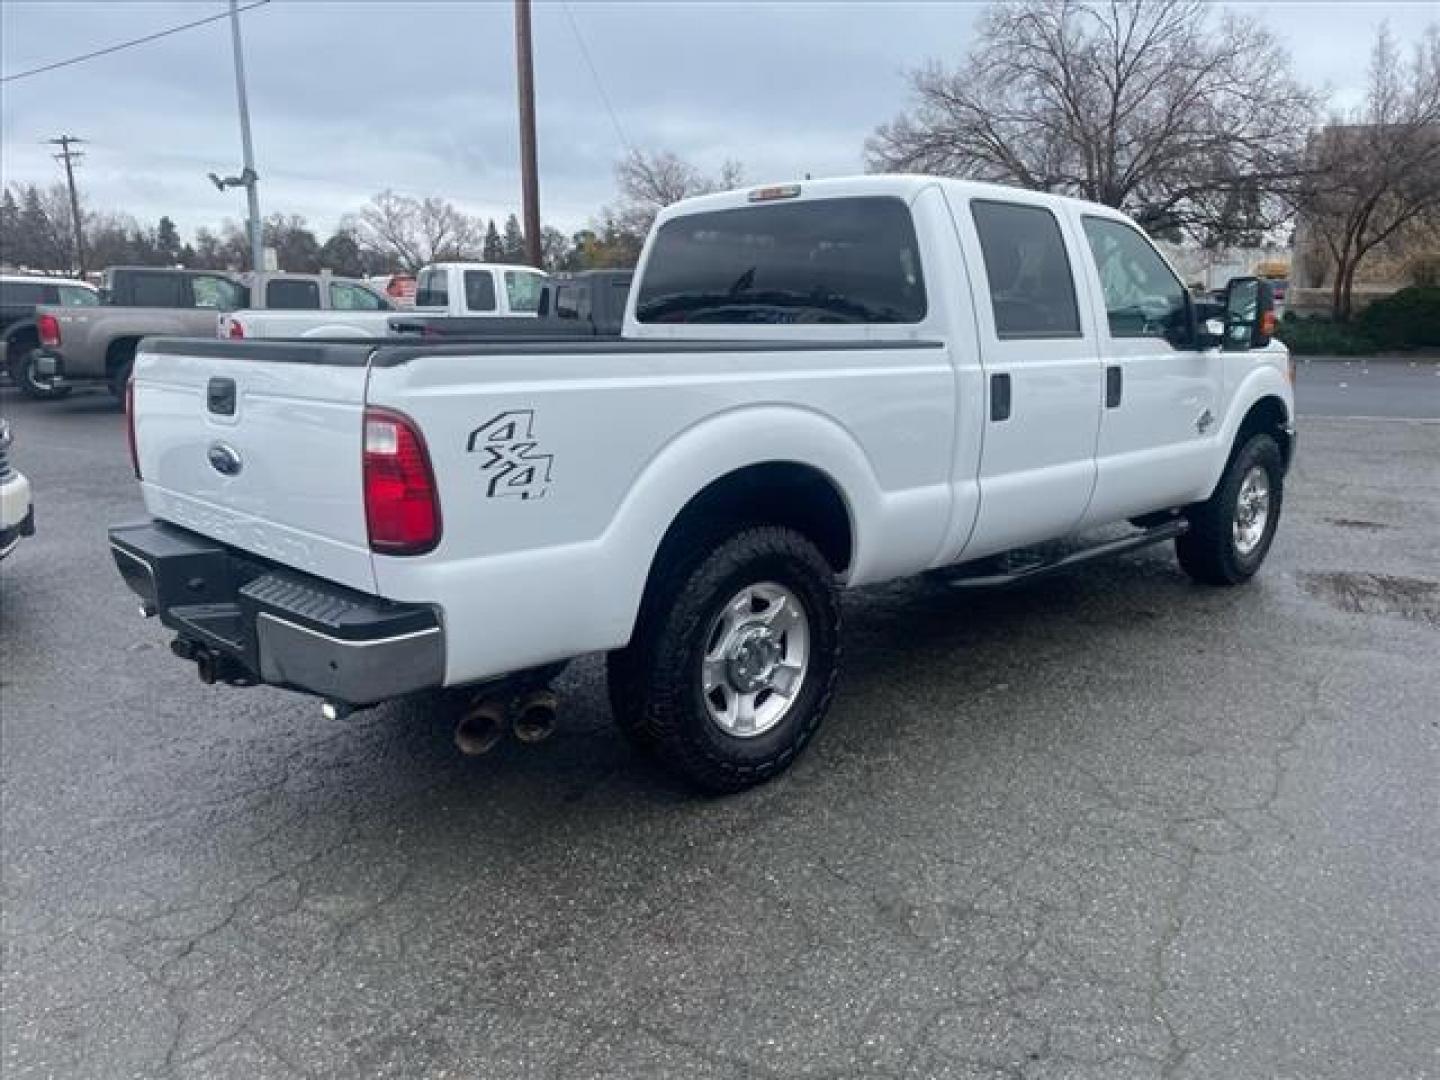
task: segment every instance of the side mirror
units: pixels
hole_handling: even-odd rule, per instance
[[[1225,289],[1225,306],[1223,348],[1233,351],[1242,351],[1268,345],[1275,328],[1273,289],[1269,283],[1257,277],[1238,277],[1230,279]]]

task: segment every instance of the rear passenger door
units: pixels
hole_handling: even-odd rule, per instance
[[[967,263],[986,387],[985,426],[979,473],[980,505],[978,520],[962,557],[978,557],[1068,534],[1080,526],[1095,482],[1095,445],[1100,422],[1103,371],[1096,348],[1093,310],[1080,294],[1074,270],[1083,254],[1054,211],[1042,202],[970,199],[957,206],[951,204]]]
[[[1088,249],[1082,262],[1097,300],[1100,345],[1105,365],[1105,401],[1097,451],[1097,485],[1085,523],[1098,525],[1194,501],[1205,496],[1216,454],[1214,443],[1219,436],[1222,365],[1217,351],[1196,348],[1190,301],[1184,286],[1144,234],[1125,220],[1087,213],[1075,214]]]

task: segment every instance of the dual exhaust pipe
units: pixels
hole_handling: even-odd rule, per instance
[[[457,723],[454,734],[455,745],[465,756],[481,756],[494,750],[504,738],[509,729],[521,743],[533,744],[541,742],[550,737],[555,730],[558,710],[558,698],[552,690],[542,689],[528,692],[517,699],[512,710],[508,699],[501,697],[483,698],[467,707]]]
[[[454,741],[460,752],[467,756],[481,756],[494,750],[510,731],[521,743],[536,744],[548,739],[555,732],[559,700],[552,690],[544,687],[530,690],[516,697],[493,695],[473,700],[461,715],[454,730]],[[180,658],[194,662],[200,679],[205,684],[253,685],[256,680],[253,675],[234,659],[188,639],[178,637],[171,642],[171,650]],[[352,712],[354,707],[326,698],[322,703],[322,712],[328,720],[340,719]]]

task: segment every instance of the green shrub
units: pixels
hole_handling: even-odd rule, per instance
[[[1440,286],[1412,286],[1373,302],[1360,315],[1356,323],[1363,333],[1384,349],[1401,349],[1428,346],[1440,346]]]
[[[1363,355],[1375,352],[1378,348],[1375,340],[1354,324],[1342,324],[1319,318],[1282,319],[1274,335],[1285,343],[1292,353],[1299,355],[1338,355],[1342,356]]]

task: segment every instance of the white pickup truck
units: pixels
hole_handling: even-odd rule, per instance
[[[1256,573],[1274,537],[1295,436],[1290,357],[1269,331],[1264,283],[1237,278],[1220,319],[1196,303],[1144,234],[1118,211],[1062,197],[946,179],[880,176],[768,187],[686,200],[661,213],[642,253],[620,340],[491,342],[448,345],[147,340],[131,382],[130,435],[150,522],[113,528],[110,544],[122,575],[208,680],[275,684],[321,696],[329,715],[432,687],[470,688],[456,741],[481,746],[515,680],[581,654],[607,651],[614,718],[625,733],[706,790],[734,791],[783,771],[816,732],[836,686],[841,630],[837,590],[933,570],[961,585],[999,585],[1159,541],[1174,540],[1182,569],[1205,584],[1236,585]]]
[[[438,263],[425,267],[419,274],[413,309],[404,314],[459,317],[535,318],[547,274],[528,266],[484,263]],[[222,315],[217,326],[218,337],[231,339],[284,338],[364,338],[388,336],[394,310],[382,310],[384,305],[370,293],[371,303],[356,295],[357,303],[345,309],[335,304],[328,310],[242,310]]]

